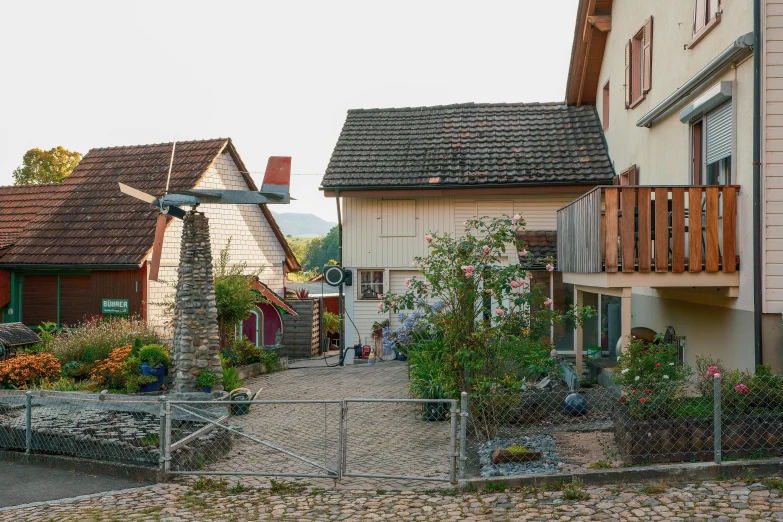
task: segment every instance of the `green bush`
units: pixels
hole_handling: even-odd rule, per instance
[[[223,388],[228,391],[232,391],[233,390],[241,387],[243,383],[241,379],[238,376],[236,369],[232,367],[225,367],[224,365],[222,372],[223,379],[222,382]]]
[[[223,357],[230,366],[236,367],[255,363],[260,361],[260,350],[254,344],[244,337],[238,337],[224,347],[222,351]]]
[[[332,313],[326,310],[323,315],[322,321],[324,332],[327,334],[335,334],[339,332],[339,324],[340,322],[339,315]]]
[[[212,387],[216,382],[216,375],[210,370],[204,367],[199,374],[197,380],[197,385],[204,387]]]
[[[161,365],[168,369],[170,366],[170,357],[167,348],[160,344],[152,344],[141,347],[138,352],[138,359],[143,362],[146,361],[152,368],[156,368]]]
[[[415,343],[410,346],[408,352],[408,361],[410,372],[409,390],[414,397],[425,399],[456,398],[459,393],[457,387],[456,376],[450,371],[450,367],[445,364],[448,356],[448,348],[444,339],[435,339]]]
[[[268,371],[271,372],[277,371],[281,369],[280,360],[278,355],[275,351],[267,350],[261,350],[259,354],[259,362],[263,363]]]

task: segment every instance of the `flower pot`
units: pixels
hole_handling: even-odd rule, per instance
[[[400,352],[395,350],[396,358],[397,360],[401,361],[405,361],[407,360],[407,356],[404,354]]]
[[[210,386],[202,386],[202,391],[205,393],[211,393],[212,391],[212,387]]]
[[[446,402],[440,402],[436,403],[425,403],[425,407],[424,416],[426,420],[431,421],[441,421],[445,420],[449,411],[450,407],[450,403]]]
[[[158,390],[163,383],[166,369],[162,364],[154,368],[151,367],[147,361],[141,362],[140,370],[142,375],[147,376],[152,376],[156,377],[156,381],[141,386],[139,390],[141,392],[153,392]]]

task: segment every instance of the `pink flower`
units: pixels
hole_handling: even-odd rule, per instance
[[[620,400],[621,403],[626,403],[626,397],[623,395],[621,395],[619,400]]]
[[[489,253],[490,251],[490,247],[488,245],[484,245],[482,248],[482,250],[485,255]]]
[[[381,299],[383,299],[383,295],[382,294],[378,294],[377,298],[380,300]]]
[[[720,370],[717,366],[713,365],[714,366],[709,366],[707,377],[712,377],[717,374],[720,374]]]
[[[650,395],[651,394],[651,390],[649,389],[645,389],[645,393],[646,395]]]
[[[378,304],[378,309],[382,311],[383,309],[383,304],[381,303]]]
[[[631,394],[634,395],[636,392],[636,390],[631,390]]]
[[[393,307],[397,306],[396,305],[396,302],[395,301],[391,301],[390,305]]]
[[[661,365],[661,364],[660,362],[656,362],[655,366],[658,367],[662,366]]]
[[[413,286],[411,278],[406,278],[405,281],[405,285],[408,289],[412,289],[413,287]]]
[[[533,276],[532,272],[527,272],[526,274],[526,278],[532,280]]]
[[[432,283],[428,280],[424,282],[425,286],[430,287],[428,286],[432,286]]]
[[[425,240],[429,243],[431,243],[433,239],[432,235],[430,234],[426,234],[425,236]]]
[[[519,256],[522,257],[526,257],[528,255],[528,251],[527,249],[523,249],[523,250],[519,252]]]
[[[551,306],[553,302],[551,298],[547,298],[544,302],[544,306],[549,307]]]
[[[513,280],[510,282],[510,286],[515,289],[520,287],[521,285],[517,280]]]
[[[740,393],[745,394],[749,393],[749,388],[744,383],[740,383],[734,387],[734,390]]]
[[[641,397],[639,400],[642,404],[646,403],[646,399],[645,397]]]
[[[521,215],[517,214],[512,217],[512,222],[514,225],[518,224],[521,219]]]
[[[550,263],[551,264],[547,264],[546,267],[547,271],[551,272],[555,270],[555,267]]]
[[[505,312],[501,307],[496,307],[495,312],[497,316],[503,316]]]
[[[472,265],[469,265],[461,267],[467,277],[472,277],[475,267]]]

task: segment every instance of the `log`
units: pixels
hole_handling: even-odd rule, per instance
[[[541,459],[542,455],[540,452],[512,453],[505,448],[496,448],[491,455],[491,460],[493,464],[513,463],[534,461]]]

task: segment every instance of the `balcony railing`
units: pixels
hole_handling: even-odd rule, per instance
[[[615,186],[597,187],[558,211],[557,218],[558,271],[574,273],[620,272],[735,272],[739,265],[737,246],[737,196],[741,187],[734,185],[724,186]]]

